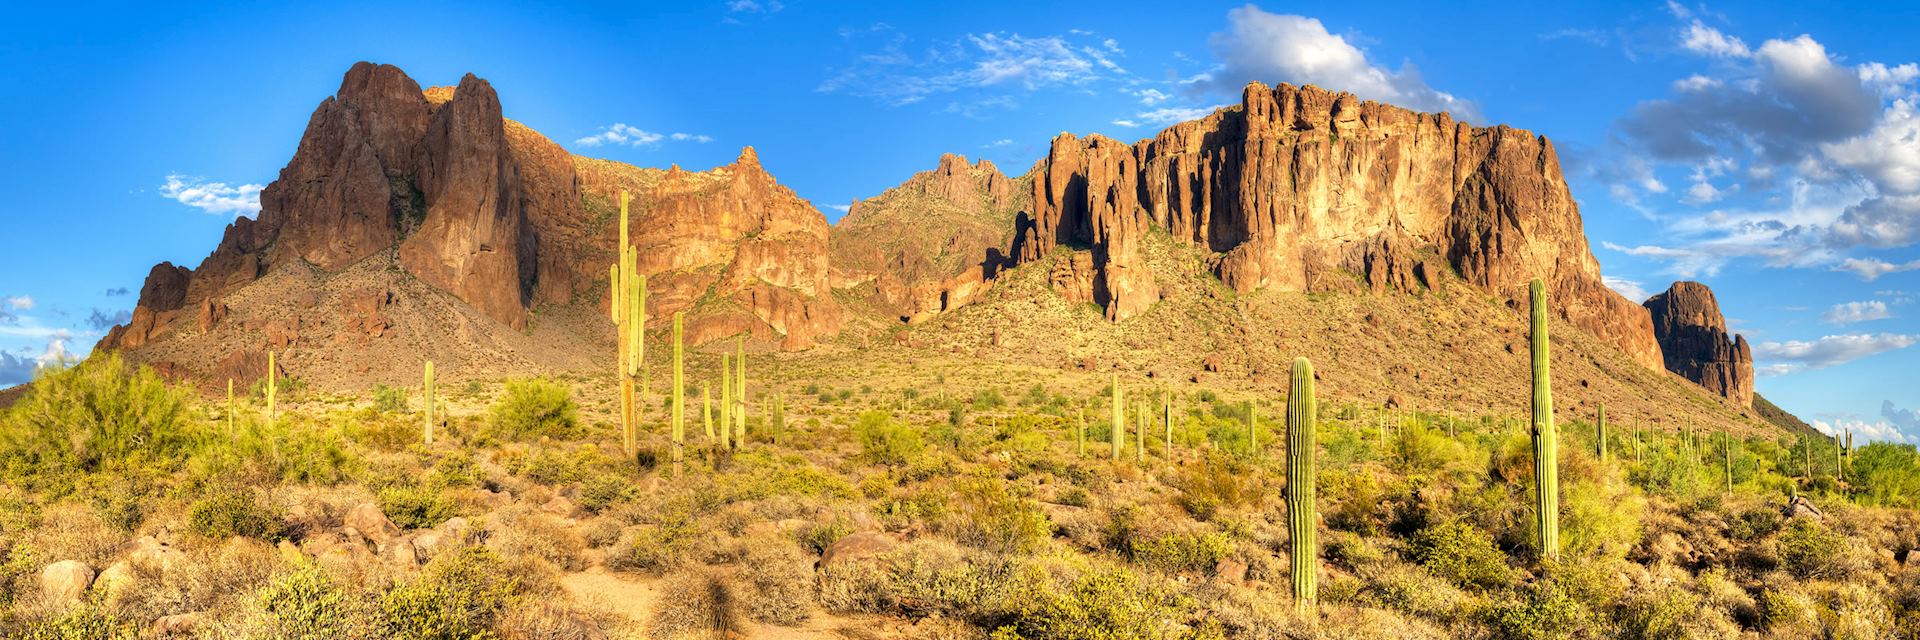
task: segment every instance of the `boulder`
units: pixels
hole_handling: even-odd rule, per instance
[[[191,612],[164,616],[155,620],[150,629],[150,636],[155,637],[181,636],[186,637],[191,636],[203,619],[204,614],[199,612]]]
[[[385,514],[377,504],[371,502],[361,503],[350,509],[343,519],[343,527],[351,528],[375,544],[379,544],[398,536],[401,531]]]
[[[43,597],[50,603],[70,604],[80,601],[92,585],[96,576],[95,571],[84,563],[74,560],[66,560],[51,564],[43,568],[40,574],[40,586]]]
[[[818,569],[824,570],[839,564],[854,562],[891,551],[898,545],[898,541],[891,536],[880,532],[870,531],[863,531],[844,536],[826,548],[817,564]]]

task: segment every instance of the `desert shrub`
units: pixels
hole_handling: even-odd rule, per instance
[[[845,520],[836,517],[824,522],[810,522],[797,529],[794,534],[797,542],[808,551],[816,555],[823,553],[826,548],[842,538],[854,532],[854,526]]]
[[[651,636],[665,638],[688,637],[729,638],[743,630],[741,607],[735,586],[718,570],[711,568],[695,568],[671,574],[661,585],[662,606],[656,611],[652,621]]]
[[[140,628],[135,621],[123,619],[95,605],[84,604],[46,618],[28,619],[17,629],[8,629],[5,621],[0,621],[0,633],[4,633],[6,637],[24,640],[136,640],[141,637]]]
[[[1366,585],[1365,592],[1367,599],[1381,607],[1406,614],[1431,619],[1442,620],[1454,618],[1469,597],[1457,587],[1418,566],[1398,562],[1370,564],[1359,572]]]
[[[443,457],[436,461],[425,479],[424,484],[428,486],[449,488],[474,486],[480,479],[480,472],[472,457],[465,453],[457,453]]]
[[[1578,603],[1551,581],[1544,580],[1529,584],[1518,592],[1495,600],[1484,612],[1485,623],[1494,630],[1494,637],[1516,640],[1549,640],[1572,637],[1575,632],[1583,628],[1584,612]]]
[[[397,526],[407,529],[430,528],[458,515],[458,507],[437,488],[412,485],[397,485],[381,489],[376,496],[382,510]]]
[[[1563,484],[1561,510],[1562,551],[1581,556],[1603,555],[1622,558],[1640,539],[1646,501],[1627,484],[1620,482],[1597,482],[1578,479]]]
[[[375,411],[385,413],[395,413],[407,411],[408,405],[408,395],[405,389],[383,385],[376,385],[373,390],[371,406]]]
[[[216,490],[191,504],[188,513],[188,529],[205,537],[220,539],[238,535],[258,539],[274,541],[285,537],[286,526],[279,514],[256,498],[251,491],[234,488]]]
[[[1778,536],[1781,560],[1788,571],[1797,577],[1804,579],[1840,577],[1850,565],[1846,538],[1809,518],[1794,518]]]
[[[1201,572],[1210,571],[1232,550],[1232,545],[1225,535],[1217,532],[1176,532],[1153,537],[1133,544],[1133,559],[1146,567],[1168,572]]]
[[[1618,620],[1627,637],[1650,639],[1676,639],[1687,638],[1686,627],[1688,620],[1701,613],[1702,603],[1697,595],[1680,588],[1666,587],[1630,595],[1621,605]]]
[[[566,570],[580,570],[585,568],[580,555],[587,545],[581,535],[551,516],[522,507],[513,507],[497,512],[494,516],[501,525],[488,541],[489,546],[508,558],[538,558],[555,567]]]
[[[1156,639],[1169,637],[1169,627],[1162,622],[1168,619],[1176,619],[1186,604],[1174,591],[1155,581],[1147,581],[1124,569],[1100,568],[1081,575],[1063,590],[1042,592],[1022,613],[1016,624],[1020,637],[1030,640],[1093,640]]]
[[[950,510],[940,524],[942,530],[964,544],[991,551],[1010,552],[1030,551],[1046,540],[1052,534],[1052,524],[1034,501],[1008,492],[1008,483],[998,479],[977,477],[960,480],[953,489],[949,504]]]
[[[1410,542],[1411,557],[1435,575],[1466,588],[1496,589],[1506,585],[1510,581],[1511,571],[1505,554],[1495,547],[1491,538],[1481,530],[1463,522],[1451,521],[1436,524],[1418,531]]]
[[[1336,469],[1324,473],[1326,480],[1318,495],[1327,496],[1333,504],[1328,517],[1328,526],[1367,535],[1378,533],[1387,516],[1387,503],[1384,490],[1379,479],[1374,474],[1362,469]]]
[[[121,472],[177,462],[184,457],[198,432],[188,409],[192,391],[167,385],[150,367],[134,368],[112,351],[69,367],[43,369],[29,391],[5,414],[6,428],[0,430],[0,457],[12,477],[46,480],[67,471],[93,472],[100,471]]]
[[[861,444],[863,455],[869,462],[886,465],[902,465],[925,448],[919,432],[884,411],[872,410],[861,413],[854,427],[855,436]]]
[[[504,439],[519,440],[546,437],[565,439],[578,438],[581,434],[575,404],[571,397],[571,390],[563,384],[538,378],[507,381],[502,397],[492,405],[490,412],[495,434]]]
[[[1759,539],[1777,532],[1784,525],[1784,517],[1779,510],[1770,505],[1762,504],[1739,513],[1729,526],[1729,535],[1736,540],[1751,541]]]
[[[1205,460],[1197,464],[1183,465],[1172,483],[1180,493],[1177,499],[1178,504],[1199,520],[1211,520],[1223,509],[1233,509],[1260,506],[1268,493],[1255,468],[1240,459],[1210,451]]]
[[[793,541],[776,536],[764,536],[748,540],[739,575],[742,588],[739,594],[746,614],[756,621],[789,626],[800,623],[809,617],[814,600],[814,572],[812,559],[798,548]]]
[[[235,619],[219,623],[215,637],[246,638],[250,640],[373,640],[387,637],[373,602],[338,583],[316,565],[306,565],[278,576],[255,593],[247,605]]]
[[[1790,585],[1780,585],[1763,590],[1759,598],[1760,613],[1765,629],[1775,637],[1784,638],[1816,638],[1820,631],[1819,611],[1810,595]]]
[[[651,572],[669,569],[684,562],[689,555],[697,532],[692,523],[679,519],[656,524],[636,525],[625,530],[609,552],[607,562],[609,567],[618,570]]]
[[[592,475],[582,484],[578,494],[578,505],[592,513],[599,513],[614,505],[630,501],[639,495],[639,490],[632,482],[618,475],[610,473]]]
[[[438,555],[423,568],[419,576],[392,589],[382,599],[381,606],[387,624],[396,638],[427,640],[481,638],[488,636],[495,618],[505,611],[520,588],[519,580],[490,549],[474,546]]]
[[[981,411],[998,409],[1006,406],[1006,401],[998,388],[986,387],[975,392],[969,404],[974,411]]]

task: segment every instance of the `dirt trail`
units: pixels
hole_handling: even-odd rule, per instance
[[[618,615],[627,623],[618,638],[646,638],[645,632],[660,601],[660,580],[638,578],[610,572],[603,567],[594,567],[585,571],[564,574],[560,581],[565,590],[578,602]],[[768,625],[751,625],[742,637],[763,640],[836,640],[899,637],[901,629],[889,629],[886,619],[841,617],[817,612],[798,627],[783,627]]]

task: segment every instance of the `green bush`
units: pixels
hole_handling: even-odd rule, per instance
[[[25,396],[5,415],[5,428],[0,430],[0,458],[14,477],[53,476],[66,471],[115,472],[182,460],[199,432],[189,412],[191,390],[170,386],[149,367],[134,368],[113,351],[69,367],[43,369]]]
[[[1517,594],[1497,600],[1485,612],[1486,622],[1494,631],[1494,637],[1515,640],[1551,640],[1574,637],[1575,632],[1583,628],[1584,615],[1581,606],[1549,580],[1530,584]]]
[[[373,602],[337,583],[316,565],[306,565],[278,576],[254,594],[242,614],[216,637],[247,638],[251,640],[359,640],[386,637]]]
[[[508,380],[503,395],[491,407],[492,422],[497,435],[508,440],[534,439],[544,437],[570,439],[582,436],[575,406],[569,388],[559,383],[544,379]]]
[[[863,455],[869,462],[886,465],[900,465],[921,452],[925,446],[920,433],[885,411],[870,410],[860,414],[854,428],[855,436],[861,444]]]
[[[1497,589],[1508,584],[1512,573],[1505,554],[1495,547],[1490,535],[1465,522],[1450,521],[1436,524],[1417,531],[1410,542],[1411,557],[1435,575],[1464,587],[1484,589]]]
[[[457,515],[457,508],[440,490],[431,487],[396,485],[380,490],[377,496],[382,511],[398,526],[405,529],[431,528]]]
[[[1008,492],[1007,483],[997,478],[967,478],[958,482],[952,491],[947,517],[942,520],[941,528],[963,544],[990,551],[1007,552],[1022,552],[1034,550],[1052,534],[1052,524],[1034,501]]]
[[[1781,560],[1788,571],[1797,577],[1804,579],[1825,578],[1829,579],[1841,577],[1849,565],[1848,552],[1848,543],[1845,538],[1809,518],[1794,518],[1778,536]]]
[[[406,411],[408,407],[407,390],[385,385],[376,385],[373,390],[372,407],[375,411],[386,413],[397,413]]]
[[[1232,549],[1232,544],[1224,534],[1216,532],[1183,532],[1166,534],[1133,544],[1133,556],[1136,562],[1158,570],[1170,572],[1210,572]]]
[[[396,639],[443,640],[492,638],[491,628],[496,617],[506,610],[519,590],[520,584],[496,554],[485,547],[473,546],[437,556],[424,567],[418,577],[389,591],[381,601],[387,624]]]
[[[250,491],[239,489],[222,489],[196,501],[189,507],[187,527],[193,532],[211,538],[222,539],[234,536],[244,536],[264,540],[275,541],[284,537],[286,526],[277,513],[254,498]]]
[[[141,636],[138,625],[133,621],[124,619],[95,605],[84,604],[60,613],[54,617],[27,621],[22,629],[16,631],[8,629],[4,620],[0,620],[0,632],[4,632],[7,637],[22,640],[138,640]]]
[[[581,485],[578,496],[578,504],[590,513],[599,513],[611,506],[632,500],[639,495],[638,488],[630,481],[613,473],[593,475]]]
[[[1036,594],[1037,601],[1027,605],[1016,625],[1021,637],[1030,640],[1128,640],[1169,638],[1169,627],[1162,621],[1180,618],[1180,611],[1187,605],[1173,591],[1153,582],[1143,581],[1133,573],[1117,568],[1102,568],[1087,573],[1074,580],[1067,589]]]

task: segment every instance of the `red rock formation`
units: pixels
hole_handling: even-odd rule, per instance
[[[1092,247],[1095,298],[1115,321],[1136,315],[1158,299],[1152,275],[1138,264],[1139,243],[1148,227],[1167,228],[1175,238],[1214,252],[1213,271],[1235,289],[1306,290],[1334,286],[1336,279],[1315,277],[1335,266],[1364,274],[1374,288],[1436,282],[1439,255],[1466,281],[1512,300],[1520,296],[1528,279],[1539,277],[1549,283],[1554,310],[1578,326],[1617,345],[1645,366],[1658,366],[1661,355],[1646,313],[1602,285],[1598,264],[1589,251],[1580,218],[1549,141],[1509,127],[1475,128],[1443,114],[1422,114],[1312,87],[1254,85],[1246,87],[1241,105],[1178,125],[1131,146],[1100,136],[1059,136],[1033,173],[1033,215],[1022,221],[1012,254],[1021,262],[1037,260],[1062,244]]]
[[[1745,407],[1753,406],[1754,374],[1752,350],[1743,336],[1736,335],[1730,340],[1727,326],[1712,291],[1702,283],[1684,281],[1674,283],[1668,290],[1647,300],[1643,305],[1649,310],[1663,354],[1665,368]]]

